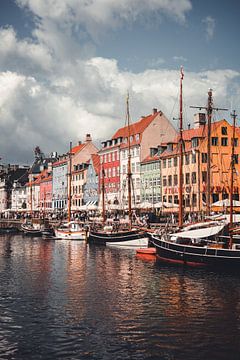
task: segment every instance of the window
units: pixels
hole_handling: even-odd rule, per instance
[[[166,176],[163,176],[163,186],[167,186],[167,181]]]
[[[178,166],[178,158],[176,157],[174,157],[174,167]]]
[[[202,163],[207,163],[207,153],[202,153]]]
[[[186,184],[190,184],[190,173],[186,173],[185,176],[185,182]]]
[[[163,168],[166,168],[166,159],[163,159]]]
[[[172,203],[172,199],[173,201],[172,196],[173,195],[169,195],[168,198],[168,202],[171,203]]]
[[[185,157],[185,165],[188,165],[189,163],[189,154],[186,154]]]
[[[199,139],[197,138],[192,138],[191,143],[192,141],[192,147],[197,147],[199,144]]]
[[[126,165],[123,165],[122,170],[123,170],[123,174],[127,173],[126,172]]]
[[[234,146],[237,147],[238,145],[238,138],[234,138]]]
[[[233,157],[234,164],[238,164],[238,154],[234,154]]]
[[[221,130],[221,134],[223,135],[227,135],[227,127],[222,127]]]
[[[168,178],[168,186],[172,186],[172,175],[169,175]]]
[[[140,138],[139,134],[136,134],[135,136],[137,142]]]
[[[206,171],[202,171],[202,182],[206,182],[207,180],[207,172]]]
[[[115,161],[115,152],[113,152],[112,155],[112,161]]]
[[[221,137],[221,145],[223,146],[227,146],[228,144],[228,138],[223,137],[222,139]]]
[[[192,153],[192,164],[196,163],[196,153],[194,153],[196,152]]]
[[[197,204],[197,194],[193,193],[192,196],[192,206],[196,206]]]
[[[177,184],[178,186],[178,175],[175,174],[173,179],[175,187]]]
[[[172,158],[168,159],[168,167],[170,168],[172,165],[172,159],[170,159]]]
[[[196,172],[192,172],[192,184],[195,184],[196,182]]]
[[[190,205],[190,196],[188,193],[185,198],[185,204],[188,208]]]
[[[178,204],[179,203],[178,199],[178,195],[174,195],[174,204]]]
[[[211,140],[211,145],[214,146],[218,146],[218,137],[212,137]]]

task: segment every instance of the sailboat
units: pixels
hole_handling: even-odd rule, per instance
[[[41,227],[40,229],[40,224],[34,224],[33,221],[33,206],[32,202],[33,198],[32,193],[32,167],[30,173],[31,176],[29,177],[30,179],[29,186],[30,184],[30,215],[31,219],[27,219],[24,223],[21,224],[21,230],[25,235],[34,236],[41,236],[42,234]]]
[[[234,236],[231,230],[228,236],[224,236],[227,226],[226,222],[215,222],[217,221],[199,223],[183,228],[183,223],[182,219],[183,213],[182,182],[182,165],[183,149],[181,145],[183,141],[182,132],[182,88],[183,72],[181,67],[180,86],[180,147],[179,151],[180,165],[179,174],[180,178],[179,191],[179,231],[174,233],[151,234],[151,241],[156,248],[157,258],[160,260],[171,263],[183,264],[193,266],[207,266],[220,267],[225,266],[229,267],[236,266],[240,266],[240,244]],[[208,162],[207,205],[207,212],[210,213],[210,142],[211,130],[212,98],[212,90],[208,91],[208,104],[207,108],[208,120]],[[232,205],[233,201],[233,182],[234,160],[234,146],[235,122],[234,120],[233,131],[231,165],[230,198],[230,209],[232,213],[233,207]],[[230,216],[230,230],[232,226],[232,216]]]
[[[85,240],[86,238],[86,230],[83,225],[78,221],[71,221],[71,202],[72,198],[71,194],[71,190],[72,168],[72,143],[70,143],[69,160],[68,187],[68,219],[67,223],[62,223],[59,227],[55,229],[55,234],[56,238],[60,239],[75,240]]]
[[[147,247],[149,238],[145,232],[133,227],[132,224],[132,188],[131,190],[132,182],[131,163],[130,140],[130,126],[129,103],[129,96],[127,96],[127,118],[128,140],[128,165],[127,178],[128,200],[128,218],[129,216],[128,228],[124,229],[120,229],[120,224],[117,224],[117,226],[107,225],[106,223],[105,208],[105,195],[104,176],[105,176],[103,163],[102,166],[102,208],[103,226],[101,230],[90,229],[88,241],[91,243],[95,243],[97,244],[108,245],[134,247]]]

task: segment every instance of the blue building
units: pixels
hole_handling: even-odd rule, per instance
[[[52,173],[52,206],[53,210],[63,210],[67,208],[68,192],[68,161],[66,158],[56,162],[53,164]]]
[[[83,198],[84,204],[90,207],[93,206],[98,206],[99,200],[99,183],[98,178],[100,163],[100,159],[99,155],[95,154],[93,154],[90,159],[88,169],[87,168],[86,182],[84,186],[84,193]]]

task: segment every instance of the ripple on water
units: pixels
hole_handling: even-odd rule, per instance
[[[0,243],[0,359],[48,359],[52,360],[57,359],[177,359],[238,359],[240,348],[238,341],[240,333],[240,288],[238,276],[177,267],[166,266],[154,261],[142,261],[130,250],[88,246],[84,242],[58,241],[44,241],[40,238],[25,238],[20,235],[9,237],[2,237]]]

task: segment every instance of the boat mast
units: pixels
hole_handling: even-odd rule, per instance
[[[32,198],[32,172],[29,174],[31,175],[30,180],[30,210],[31,220],[33,216],[32,217],[33,213]]]
[[[210,187],[211,181],[211,133],[212,113],[212,109],[213,111],[212,104],[213,106],[212,99],[212,89],[209,89],[208,94],[207,116],[207,121],[208,119],[207,126],[207,180],[206,199],[206,215],[209,216],[210,214],[210,209],[211,203],[210,205],[211,199],[211,185]]]
[[[230,170],[231,168],[230,179],[230,217],[229,226],[230,232],[229,230],[230,237],[229,246],[230,250],[232,248],[233,240],[233,235],[232,231],[233,225],[233,188],[234,180],[235,160],[235,153],[234,155],[235,147],[235,138],[236,120],[236,116],[237,118],[236,112],[234,109],[233,112],[231,115],[233,119],[233,125],[232,140],[231,159]]]
[[[206,198],[206,215],[208,216],[210,215],[211,201],[211,134],[212,114],[213,110],[227,110],[229,109],[221,108],[214,108],[213,105],[212,93],[212,89],[209,89],[208,94],[208,103],[206,107],[202,106],[190,106],[190,108],[197,108],[200,110],[205,109],[207,112],[207,177]]]
[[[71,189],[72,173],[72,142],[70,142],[69,160],[69,171],[68,176],[69,174],[68,191],[68,222],[72,221],[71,220],[71,202],[72,198],[71,193]]]
[[[132,205],[131,186],[131,180],[132,176],[131,169],[131,162],[130,143],[130,124],[129,105],[129,94],[127,94],[127,119],[128,137],[128,169],[127,174],[128,192],[128,209],[129,219],[129,223],[130,229],[132,226]]]
[[[106,220],[105,207],[105,173],[104,168],[102,163],[102,212],[103,222],[104,224]]]
[[[179,222],[179,227],[182,228],[183,224],[183,123],[182,96],[182,84],[184,75],[183,71],[183,67],[181,67],[180,72],[180,103],[179,124],[179,130],[180,134],[179,147]]]

